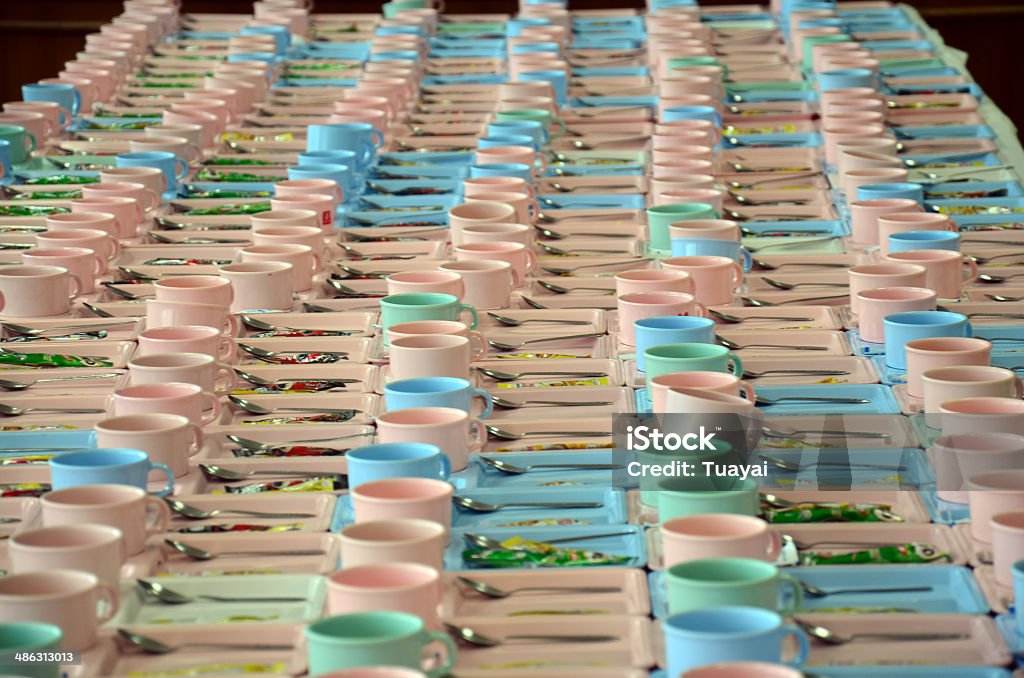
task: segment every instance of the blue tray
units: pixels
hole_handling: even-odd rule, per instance
[[[445,211],[458,204],[458,197],[450,194],[441,195],[419,195],[405,196],[383,195],[371,195],[363,196],[357,199],[356,207],[370,211],[377,210],[382,208],[399,211],[408,210],[413,212],[422,211],[424,207],[435,207],[439,206]]]
[[[941,125],[937,126],[908,126],[894,129],[897,138],[917,140],[926,139],[964,138],[984,138],[993,139],[997,136],[992,128],[986,125]]]
[[[645,196],[640,194],[581,194],[577,195],[560,193],[553,194],[542,194],[537,197],[542,209],[645,209]]]
[[[451,540],[445,551],[444,558],[445,570],[455,570],[480,569],[468,567],[462,558],[465,542],[462,535],[468,532],[482,534],[500,541],[516,536],[533,541],[594,534],[628,532],[627,535],[587,540],[558,545],[568,547],[586,549],[616,555],[628,556],[631,560],[608,566],[615,567],[642,567],[646,564],[647,558],[643,527],[627,525],[606,525],[600,526],[553,527],[529,528],[522,527],[502,528],[484,528],[452,529]]]
[[[586,96],[584,97],[575,97],[570,100],[570,108],[618,107],[639,106],[644,106],[652,108],[656,107],[658,102],[658,96]]]
[[[885,356],[884,355],[869,355],[869,359],[874,367],[879,376],[881,382],[886,385],[891,386],[906,383],[906,370],[898,368],[889,367],[885,362]]]
[[[1024,197],[1024,189],[1017,181],[972,181],[968,182],[951,182],[928,185],[925,196],[929,203],[935,199],[928,197],[937,194],[959,192],[965,193],[1003,190],[1007,191],[1007,197]],[[959,200],[964,198],[955,197],[947,199]]]
[[[809,667],[809,671],[813,674],[835,678],[1011,678],[1010,672],[999,667],[937,665],[919,666],[909,665],[891,666],[881,665],[877,666],[867,665],[845,666]]]
[[[361,226],[384,226],[388,225],[395,226],[412,223],[447,224],[447,210],[433,211],[415,211],[387,212],[364,210],[355,210],[339,216],[339,219],[344,219],[346,225],[354,227]]]
[[[427,87],[434,85],[440,85],[460,83],[469,84],[500,84],[507,81],[507,76],[503,74],[465,74],[463,75],[426,76],[422,80],[422,86]]]
[[[635,164],[609,165],[565,163],[567,164],[552,164],[543,175],[548,177],[567,176],[643,176],[646,170],[644,165]]]
[[[1024,348],[1024,326],[986,326],[974,327],[974,336],[982,339],[999,338],[1012,338],[1016,341],[992,341],[992,350],[993,356],[1000,355],[1004,364],[999,366],[1014,367],[1024,364]]]
[[[855,329],[849,329],[846,333],[854,355],[859,356],[885,356],[884,344],[864,341],[860,340],[859,330]]]
[[[440,152],[430,152],[408,151],[406,152],[393,152],[383,153],[378,156],[378,165],[384,167],[396,166],[401,167],[406,167],[405,163],[409,163],[413,166],[420,165],[458,165],[467,166],[473,164],[475,157],[475,153],[470,151]],[[446,178],[451,178],[451,170],[446,167],[446,173],[437,173]]]
[[[832,489],[842,487],[854,489],[884,489],[934,487],[934,475],[928,459],[923,450],[916,448],[826,448],[780,449],[758,450],[751,463],[758,461],[757,456],[762,454],[801,465],[801,471],[786,471],[768,464],[768,478],[757,478],[761,486],[782,489]],[[838,456],[848,453],[852,466],[817,466],[813,463],[819,459],[826,461],[836,461]],[[905,472],[861,466],[855,464],[871,464],[906,467]]]
[[[463,481],[466,488],[507,489],[539,489],[547,487],[560,487],[575,486],[608,488],[616,486],[616,482],[625,478],[625,473],[620,470],[597,470],[561,469],[539,470],[517,475],[500,472],[481,462],[479,456],[496,457],[511,464],[524,466],[541,463],[581,463],[620,464],[624,462],[624,452],[614,453],[610,450],[580,450],[576,451],[538,452],[510,452],[493,455],[471,455],[468,468],[453,475],[451,479]]]
[[[996,626],[1008,646],[1014,654],[1014,658],[1016,666],[1020,667],[1024,666],[1024,639],[1017,629],[1016,620],[1014,615],[1000,615],[995,618]]]
[[[928,614],[988,614],[989,607],[969,567],[938,565],[852,565],[828,567],[787,567],[784,571],[800,580],[826,590],[853,588],[913,587],[930,586],[935,590],[928,592],[914,592],[867,594],[838,594],[819,598],[805,597],[799,613],[810,614],[823,614],[841,609],[842,613],[859,612],[870,612],[870,608],[902,608],[900,612],[914,612]],[[667,589],[664,570],[658,570],[649,574],[649,587],[652,599],[652,613],[661,619],[667,615]]]
[[[411,166],[385,165],[377,165],[373,170],[374,176],[369,180],[374,181],[387,179],[404,181],[411,180],[416,181],[421,179],[405,179],[405,177],[427,177],[426,181],[434,181],[435,176],[438,180],[461,179],[468,175],[468,167],[458,167],[447,164],[438,165],[426,164],[418,164]]]
[[[913,159],[920,167],[939,166],[955,166],[970,163],[979,163],[983,165],[995,165],[1002,164],[996,152],[978,151],[977,153],[964,151],[962,155],[958,153],[951,153],[908,155],[900,156],[904,159]]]
[[[792,133],[779,132],[781,133],[747,134],[739,134],[731,136],[739,143],[734,143],[723,139],[723,147],[727,148],[766,147],[773,148],[786,147],[817,147],[822,145],[822,137],[817,133],[812,132]]]
[[[758,395],[771,399],[788,396],[809,397],[813,396],[862,398],[871,401],[863,404],[850,404],[799,402],[786,402],[775,405],[757,405],[768,416],[820,414],[898,414],[901,410],[890,388],[880,384],[829,384],[824,385],[770,386],[759,387],[757,391]]]
[[[4,456],[18,456],[25,453],[16,450],[23,450],[29,448],[42,448],[71,447],[92,448],[96,447],[96,432],[91,430],[60,430],[56,431],[12,431],[0,433],[0,459]]]
[[[969,521],[970,513],[968,505],[949,502],[939,499],[933,489],[925,489],[920,491],[922,501],[929,513],[933,522],[940,524],[953,525]]]
[[[513,526],[514,522],[550,519],[574,520],[576,525],[614,525],[627,523],[625,492],[621,489],[594,487],[561,487],[545,489],[491,489],[479,488],[463,490],[458,494],[481,501],[494,504],[522,501],[595,502],[603,503],[603,507],[575,509],[510,508],[488,513],[475,512],[456,507],[452,527],[461,528],[498,527]],[[557,527],[540,525],[536,527]]]
[[[459,181],[441,179],[435,180],[412,180],[370,179],[367,186],[370,191],[367,195],[379,196],[384,195],[392,195],[396,191],[422,189],[429,189],[441,191],[446,194],[450,193],[458,196],[462,194],[462,185]]]
[[[841,237],[848,234],[848,230],[845,224],[840,220],[814,221],[763,221],[751,220],[743,222],[743,227],[759,234],[764,233],[770,233],[781,230],[792,231],[827,231],[827,233],[811,233],[807,234],[816,237]]]
[[[591,67],[589,68],[576,68],[572,69],[572,73],[573,77],[603,77],[626,76],[639,76],[650,77],[649,69],[645,67]]]

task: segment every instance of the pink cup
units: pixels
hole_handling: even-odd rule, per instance
[[[125,552],[129,557],[142,552],[147,538],[167,531],[170,521],[170,511],[163,499],[147,495],[144,489],[126,485],[98,484],[77,486],[49,492],[40,499],[43,527],[62,526],[78,526],[84,523],[106,525],[120,530],[124,541]]]
[[[805,674],[796,669],[784,665],[755,662],[729,662],[725,663],[707,665],[685,671],[679,678],[803,678]]]
[[[161,130],[179,130],[191,125],[199,126],[200,130],[198,144],[204,148],[213,148],[216,144],[218,135],[223,131],[224,127],[218,117],[211,112],[200,110],[190,110],[184,109],[179,105],[173,105],[170,110],[163,110]]]
[[[782,545],[780,533],[771,530],[767,522],[757,517],[731,514],[703,514],[675,518],[664,522],[660,528],[663,546],[663,561],[666,568],[678,563],[711,558],[744,558],[774,562],[780,554]]]
[[[120,255],[121,248],[119,242],[112,236],[102,231],[91,229],[75,229],[66,231],[38,233],[35,237],[38,250],[53,249],[80,248],[94,251],[104,262],[104,273],[108,264]]]
[[[31,621],[48,623],[60,627],[62,634],[61,649],[79,652],[93,647],[97,640],[97,628],[111,619],[118,612],[118,597],[116,589],[111,585],[99,582],[96,575],[66,568],[10,575],[0,579],[0,622],[18,622]],[[100,600],[105,604],[104,613],[98,614]]]
[[[7,112],[27,112],[40,113],[49,121],[51,130],[55,134],[67,128],[72,119],[71,112],[54,102],[35,102],[18,101],[14,102],[5,102],[2,109]]]
[[[732,259],[719,256],[685,256],[662,260],[662,269],[683,270],[690,274],[693,280],[695,290],[694,295],[699,302],[705,306],[731,304],[733,296],[743,283],[744,275],[742,268]]]
[[[667,316],[704,316],[704,307],[696,301],[693,295],[680,292],[638,292],[619,296],[617,302],[619,321],[619,342],[627,346],[636,346],[635,322],[645,318]]]
[[[505,163],[524,164],[534,169],[534,174],[539,175],[545,172],[548,166],[546,156],[528,146],[493,146],[487,148],[477,149],[475,156],[476,163],[482,165],[496,163]]]
[[[512,206],[501,202],[481,201],[473,201],[454,206],[449,211],[449,232],[452,244],[458,247],[462,242],[461,230],[467,226],[498,222],[505,223],[516,223],[516,209]]]
[[[920,287],[889,287],[887,288],[868,289],[858,293],[856,297],[858,304],[858,329],[861,340],[874,343],[883,343],[885,338],[884,318],[889,315],[906,311],[927,310],[936,310],[937,296],[933,290]]]
[[[853,201],[849,203],[851,218],[851,232],[852,238],[855,242],[866,245],[880,245],[878,218],[895,213],[914,212],[920,212],[922,208],[916,201],[909,199],[876,199],[874,200]],[[851,198],[853,194],[848,194]]]
[[[109,418],[98,422],[93,426],[97,433],[97,446],[102,447],[132,449],[146,451],[151,461],[165,464],[170,467],[175,477],[184,477],[190,470],[190,458],[198,452],[202,446],[204,439],[202,430],[183,416],[171,414],[146,414]]]
[[[619,273],[615,275],[616,293],[619,297],[629,294],[644,292],[680,292],[693,295],[695,289],[693,279],[686,271],[675,269],[637,269]]]
[[[285,212],[295,210],[313,211],[317,216],[318,225],[324,234],[331,234],[334,228],[337,205],[334,197],[326,194],[309,194],[300,196],[291,195],[277,196],[271,199],[272,211]],[[260,223],[266,223],[262,219]]]
[[[659,165],[670,164],[678,162],[686,162],[692,160],[711,162],[713,158],[713,148],[709,145],[694,145],[678,143],[667,148],[663,147],[652,149],[652,161]]]
[[[347,96],[343,95],[343,99],[339,101],[334,101],[334,110],[341,112],[347,110],[351,110],[351,107],[357,107],[361,109],[379,110],[385,112],[390,119],[393,115],[393,111],[386,97],[362,96]]]
[[[721,219],[703,219],[699,220],[689,220],[678,222],[669,226],[670,239],[681,238],[716,239],[734,241],[740,241],[742,236],[739,223],[734,221]],[[672,202],[688,202],[684,200],[676,200],[674,194]]]
[[[843,140],[854,138],[879,137],[884,135],[885,129],[882,124],[868,124],[846,125],[830,127],[825,127],[822,134],[824,142],[824,148],[826,161],[834,165],[838,157],[837,143]]]
[[[36,146],[42,146],[44,142],[55,134],[55,128],[51,120],[43,113],[28,111],[6,111],[0,114],[0,125],[13,125],[23,127],[30,136],[25,137],[36,140]]]
[[[487,242],[517,242],[529,247],[533,242],[533,228],[520,223],[489,223],[473,226],[469,226],[462,229],[462,244],[466,245]]]
[[[336,181],[327,179],[302,179],[298,180],[286,180],[275,183],[275,197],[294,196],[324,195],[334,196],[335,200],[334,208],[336,209],[342,198],[342,190]],[[272,224],[276,225],[307,225],[305,224]]]
[[[665,176],[661,178],[649,177],[649,193],[656,195],[667,191],[682,190],[693,188],[702,188],[711,189],[715,187],[715,179],[713,175],[709,174],[679,174],[675,175]]]
[[[989,366],[992,344],[984,339],[957,337],[934,337],[910,341],[905,345],[907,368],[907,392],[911,397],[920,398],[924,397],[922,374],[929,370],[944,367],[967,366]]]
[[[861,186],[882,183],[900,183],[908,181],[909,172],[906,168],[888,167],[856,169],[846,171],[840,175],[840,188],[848,199],[854,198],[857,194],[857,189]]]
[[[508,242],[486,242],[480,243],[459,245],[454,248],[455,257],[457,261],[479,260],[495,260],[506,261],[511,264],[514,272],[514,287],[520,287],[525,282],[526,278],[537,266],[537,259],[533,252],[522,243]]]
[[[672,389],[686,389],[719,393],[732,396],[742,395],[748,401],[755,402],[756,396],[753,386],[749,383],[732,374],[703,371],[693,371],[662,374],[649,380],[653,412],[667,412],[666,405],[668,391]]]
[[[466,337],[451,335],[414,335],[400,338],[389,344],[390,363],[389,370],[391,379],[400,380],[423,377],[445,377],[468,378],[471,359],[470,341]]]
[[[932,212],[907,211],[879,216],[877,220],[878,226],[878,243],[880,253],[884,256],[889,254],[889,236],[896,233],[912,231],[929,230],[940,230],[958,232],[958,227],[949,216]]]
[[[930,426],[941,429],[944,434],[973,434],[979,431],[990,433],[1004,433],[1018,435],[1024,428],[1024,402],[1017,397],[969,397],[941,402],[939,408],[940,416],[930,415],[925,416]]]
[[[909,250],[890,254],[884,258],[892,263],[906,263],[920,265],[926,269],[925,287],[935,290],[940,299],[960,299],[963,286],[976,280],[978,275],[978,267],[975,261],[957,251],[941,250]]]
[[[104,525],[81,524],[81,525],[30,529],[10,537],[9,548],[10,572],[14,574],[48,570],[75,570],[92,574],[104,585],[115,587],[119,584],[121,567],[125,560],[124,546],[121,532],[115,528]]]
[[[707,174],[713,174],[714,167],[712,162],[704,159],[694,158],[680,159],[651,163],[651,176],[655,179],[666,179],[682,175]]]
[[[204,391],[197,385],[190,383],[137,384],[116,390],[111,397],[111,416],[119,416],[141,414],[178,414],[187,418],[193,425],[204,426],[218,419],[221,412],[221,404],[213,393]],[[204,415],[204,409],[208,410]]]
[[[139,334],[137,355],[142,356],[165,353],[191,353],[204,354],[226,362],[234,361],[237,351],[235,342],[223,335],[217,328],[200,325],[147,328]]]
[[[475,198],[482,194],[494,192],[512,192],[533,196],[534,188],[524,179],[520,177],[480,177],[464,179],[464,194],[466,198]]]
[[[1014,587],[1012,572],[1014,563],[1024,559],[1024,512],[999,513],[990,518],[990,528],[992,535],[992,554],[994,575],[996,582],[1004,586]]]
[[[484,335],[480,332],[470,329],[466,324],[459,321],[431,320],[424,321],[413,321],[394,324],[386,329],[389,343],[399,338],[422,335],[454,335],[469,338],[472,353],[470,358],[474,361],[483,359],[489,350]]]
[[[171,353],[132,357],[128,364],[130,380],[133,385],[144,384],[162,384],[173,382],[195,384],[205,392],[220,394],[230,393],[236,385],[235,375],[232,369],[209,355],[197,353]]]
[[[469,260],[463,261],[447,262],[439,266],[439,270],[457,273],[463,278],[465,291],[462,301],[482,310],[508,308],[511,304],[511,293],[514,287],[515,273],[510,263],[506,261],[490,260]]]
[[[387,276],[386,281],[387,295],[406,293],[430,292],[450,294],[462,299],[465,289],[461,275],[457,273],[446,271],[405,271],[391,274]]]
[[[322,266],[324,262],[324,256],[326,252],[326,247],[321,230],[317,227],[305,226],[280,226],[276,227],[262,227],[252,232],[252,240],[254,245],[299,244],[309,246],[319,258]]]
[[[70,200],[71,213],[106,213],[114,215],[117,225],[117,235],[121,238],[131,238],[136,236],[138,224],[141,220],[138,215],[142,212],[142,205],[133,198],[113,196],[106,197],[84,197]]]
[[[96,198],[103,199],[112,197],[135,200],[136,211],[135,216],[135,224],[141,223],[149,212],[160,206],[161,200],[160,195],[141,183],[127,182],[102,182],[83,185],[81,189],[84,198]],[[98,212],[107,208],[98,204]]]
[[[970,531],[974,540],[983,544],[991,544],[993,537],[990,520],[994,516],[1001,513],[1024,511],[1024,469],[1016,468],[1004,468],[999,470],[972,474],[967,477],[968,499],[970,510]]]
[[[440,407],[406,408],[384,413],[377,417],[377,443],[409,442],[436,444],[450,459],[452,471],[458,471],[467,467],[470,452],[480,452],[487,439],[487,432],[482,422],[459,409]]]
[[[81,294],[92,294],[95,290],[95,278],[103,273],[106,269],[106,262],[91,250],[77,247],[63,247],[61,248],[28,250],[20,253],[22,264],[35,267],[41,266],[46,267],[56,266],[66,268],[76,283]]]
[[[398,520],[385,520],[354,523],[343,528],[339,534],[343,567],[397,563],[417,563],[439,570],[443,570],[443,553],[448,537],[444,527],[435,522],[413,518]]]
[[[213,275],[189,275],[158,279],[153,283],[155,298],[162,301],[229,306],[233,299],[233,292],[229,281],[221,277]]]
[[[223,337],[230,337],[239,333],[238,318],[229,313],[229,307],[225,305],[151,299],[145,299],[146,325],[148,329],[184,326],[203,326],[216,329]]]
[[[510,205],[515,209],[515,217],[512,222],[518,224],[532,224],[533,215],[539,213],[540,209],[535,199],[528,195],[513,191],[484,191],[472,196],[466,196],[466,203],[483,201],[488,202],[498,202]]]
[[[338,615],[381,610],[403,612],[421,617],[428,628],[437,628],[440,624],[438,609],[441,599],[442,587],[438,570],[416,563],[388,563],[347,567],[330,575],[327,580],[327,614]]]
[[[880,264],[868,264],[851,267],[848,272],[851,311],[855,314],[860,313],[860,303],[859,294],[864,291],[882,288],[905,287],[913,287],[930,288],[927,284],[927,269],[918,264],[906,262],[889,262]]]
[[[161,197],[167,190],[167,178],[159,168],[151,167],[132,167],[116,168],[110,167],[100,170],[100,183],[119,183],[123,182],[139,184]]]
[[[988,365],[959,365],[946,367],[937,367],[924,371],[921,375],[921,388],[925,412],[939,412],[942,405],[947,402],[967,398],[991,397],[1020,398],[1024,393],[1020,380],[1012,370]]]
[[[735,414],[752,418],[754,414],[754,402],[738,396],[709,390],[678,387],[668,388],[665,394],[665,412],[678,412],[694,414]]]
[[[239,255],[242,263],[255,263],[278,262],[292,265],[292,283],[294,292],[304,292],[312,289],[312,284],[314,271],[320,268],[321,260],[309,246],[294,244],[278,244],[274,245],[253,245],[241,249]]]
[[[200,148],[186,138],[178,136],[147,136],[143,137],[136,137],[129,140],[129,147],[131,152],[141,152],[160,151],[172,153],[180,158],[186,163],[192,165],[200,159],[202,152]]]
[[[716,213],[722,213],[725,192],[717,189],[689,188],[666,191],[655,195],[653,204],[658,205],[672,203],[686,203],[697,202],[711,205]]]
[[[383,520],[403,520],[409,518],[415,518],[427,520],[440,524],[448,531],[451,527],[453,486],[449,483],[441,480],[420,478],[394,478],[362,483],[350,491],[356,523]]]
[[[230,307],[231,312],[236,313],[255,310],[291,310],[293,306],[293,295],[294,277],[291,263],[268,261],[224,265],[220,267],[220,274],[231,282],[234,295],[234,300]]]
[[[13,265],[0,267],[0,312],[9,317],[18,317],[23,318],[57,316],[65,314],[70,310],[70,301],[76,297],[79,289],[77,280],[70,275],[67,269],[56,266],[24,266]]]
[[[83,229],[100,230],[116,238],[120,236],[117,220],[113,214],[100,211],[86,212],[81,209],[68,213],[47,215],[45,218],[47,234],[52,233]]]

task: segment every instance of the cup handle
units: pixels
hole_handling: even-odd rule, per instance
[[[468,333],[472,355],[472,360],[477,361],[481,360],[488,354],[488,346],[486,342],[486,339],[482,333],[478,331],[471,331]]]
[[[743,269],[738,263],[733,263],[733,280],[732,289],[734,292],[739,290],[740,287],[743,283],[745,277]]]
[[[237,356],[237,346],[234,340],[229,337],[221,337],[221,344],[218,353],[219,355],[219,359],[225,362],[233,362]]]
[[[202,151],[198,145],[193,143],[189,143],[186,148],[187,148],[187,153],[190,159],[187,161],[189,164],[193,164],[198,163],[202,156]]]
[[[182,158],[175,156],[174,160],[176,169],[175,172],[176,180],[179,181],[183,180],[187,175],[189,171],[189,166]],[[178,172],[177,168],[180,164],[181,169]]]
[[[963,263],[967,269],[962,284],[969,284],[975,281],[978,276],[978,264],[974,259],[964,256],[963,259]]]
[[[34,134],[30,132],[26,132],[25,138],[26,146],[25,151],[30,154],[37,148],[37,140]]]
[[[61,131],[65,130],[71,124],[73,116],[72,112],[63,106],[59,106],[59,124]]]
[[[156,518],[153,525],[146,527],[146,537],[165,532],[168,530],[171,519],[170,509],[163,499],[152,496],[146,498],[147,509],[150,506],[156,507]]]
[[[107,264],[101,256],[93,254],[94,267],[94,277],[99,276],[106,272],[107,268]]]
[[[552,136],[549,131],[549,141],[553,141],[565,135],[567,130],[567,125],[564,120],[558,117],[551,117],[551,122],[559,126],[559,130],[556,134]]]
[[[746,381],[740,380],[740,388],[743,392],[743,396],[747,401],[752,402],[756,402],[756,393],[753,385]]]
[[[700,302],[694,300],[694,305],[696,309],[696,312],[693,317],[697,317],[706,318],[708,317],[707,307]]]
[[[439,479],[442,480],[447,481],[452,471],[450,459],[447,454],[442,452],[439,456]]]
[[[231,392],[237,387],[237,378],[232,368],[223,364],[218,366],[218,374],[215,380],[215,389],[217,394],[226,394]],[[218,382],[222,382],[218,388]]]
[[[157,462],[150,462],[151,470],[157,470],[163,472],[166,476],[166,482],[163,488],[158,491],[150,494],[160,497],[165,497],[170,495],[174,489],[174,476],[173,472],[168,465]]]
[[[534,162],[534,168],[537,174],[540,175],[544,174],[548,170],[549,163],[546,156],[542,153],[538,152]],[[538,168],[538,162],[540,166]]]
[[[525,250],[527,262],[527,274],[534,272],[536,270],[538,263],[536,255],[531,249],[528,248]]]
[[[461,303],[460,306],[461,310],[469,312],[471,316],[471,322],[468,329],[473,329],[477,328],[479,321],[479,316],[477,310],[473,305],[469,304]]]
[[[99,625],[104,624],[112,619],[119,611],[119,597],[115,588],[109,585],[100,583],[97,587],[97,597],[102,601],[106,602],[106,609],[103,615],[97,614],[97,620]]]
[[[434,642],[441,643],[444,647],[444,653],[445,657],[443,665],[433,669],[426,671],[427,678],[442,678],[448,675],[454,665],[456,653],[454,642],[448,634],[442,632],[432,631],[426,631],[425,635],[429,641],[424,645],[424,649]]]
[[[792,616],[797,610],[801,609],[803,598],[803,590],[798,580],[790,574],[779,572],[779,587],[780,593],[784,593],[786,588],[790,589],[791,595],[786,599],[789,601],[780,607],[779,614],[786,617]]]
[[[484,402],[484,410],[480,415],[480,419],[487,418],[493,411],[493,400],[491,394],[484,389],[474,388],[471,397],[480,397]]]
[[[205,426],[219,419],[221,412],[221,403],[215,394],[207,392],[202,393],[203,398],[210,402],[211,412],[202,416],[202,426]]]
[[[150,204],[142,209],[142,216],[144,217],[146,212],[148,212],[159,207],[161,203],[161,198],[154,190],[147,188],[145,190],[145,195],[149,198]],[[166,178],[164,178],[164,182],[166,182]]]
[[[741,376],[743,372],[743,367],[741,359],[734,353],[730,352],[728,358],[729,361],[732,367],[732,374],[736,376]]]
[[[46,138],[50,138],[54,135],[56,131],[52,122],[49,118],[43,118],[44,127],[44,131],[43,133]]]
[[[4,310],[3,309],[6,305],[5,298],[2,292],[0,292],[0,311]]]
[[[227,334],[223,337],[228,338],[233,337],[238,335],[240,331],[239,318],[234,315],[228,315],[226,319],[224,330]]]
[[[374,136],[373,146],[375,151],[380,149],[383,145],[384,141],[384,136],[382,132],[378,129],[374,128],[372,131],[372,135]]]
[[[470,422],[471,434],[469,444],[469,451],[472,453],[479,453],[488,440],[488,434],[484,424],[479,418],[471,417]]]
[[[193,456],[201,450],[205,441],[205,435],[199,426],[190,423],[189,428],[192,434],[193,440],[190,446],[190,450],[189,457]]]
[[[79,296],[82,287],[80,281],[77,276],[69,275],[69,284],[70,290],[69,297],[69,301],[72,301]]]
[[[806,633],[796,625],[787,623],[783,625],[783,645],[786,635],[792,636],[797,640],[798,646],[797,653],[792,659],[782,661],[786,665],[795,668],[800,668],[807,660],[810,650],[810,644]]]
[[[82,103],[82,97],[80,92],[77,87],[73,89],[73,101],[72,112],[73,116],[78,114],[81,109]]]
[[[161,186],[161,194],[167,192],[168,188],[168,183],[166,175],[161,172],[160,171],[159,178]],[[157,205],[159,205],[162,200],[161,196],[157,196]]]
[[[753,265],[753,258],[751,253],[746,249],[740,246],[739,254],[742,259],[742,267],[744,272],[747,272],[751,270]]]

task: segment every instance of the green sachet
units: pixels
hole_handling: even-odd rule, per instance
[[[25,185],[49,185],[72,184],[91,184],[100,182],[98,177],[59,174],[50,176],[31,178],[24,181]]]
[[[563,548],[544,543],[525,540],[520,537],[514,537],[501,542],[504,548],[494,549],[472,546],[462,552],[463,559],[470,567],[514,568],[571,567],[625,564],[631,561],[631,557],[604,553],[582,549]]]
[[[842,553],[835,553],[820,551],[800,553],[800,565],[834,565],[857,564],[918,564],[934,562],[940,560],[951,560],[950,554],[942,551],[933,545],[922,543],[908,543],[900,545],[895,545]]]
[[[240,205],[238,204],[227,204],[209,208],[188,210],[184,214],[188,216],[217,215],[256,214],[271,210],[271,204],[267,202]]]

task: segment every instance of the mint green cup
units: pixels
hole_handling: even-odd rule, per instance
[[[692,343],[676,343],[652,346],[644,351],[644,359],[648,383],[652,379],[661,375],[675,372],[712,371],[742,375],[743,367],[740,358],[727,348],[716,344]],[[649,384],[647,390],[648,397],[652,396]]]
[[[549,141],[559,138],[565,134],[566,130],[566,123],[549,111],[542,109],[510,109],[512,110],[500,111],[495,114],[495,120],[501,122],[532,120],[543,122],[547,128],[549,136]],[[558,126],[558,133],[552,130],[552,126]]]
[[[455,295],[442,293],[404,293],[384,297],[380,301],[382,318],[381,325],[385,345],[389,343],[387,329],[392,325],[411,321],[438,320],[457,321],[463,311],[468,312],[471,317],[470,328],[476,328],[479,320],[477,311],[472,305],[461,303]]]
[[[0,140],[8,141],[10,145],[10,151],[11,161],[14,165],[25,163],[28,159],[31,152],[35,150],[37,143],[35,136],[19,125],[0,125]]]
[[[398,17],[404,11],[419,9],[423,9],[427,7],[427,3],[422,0],[398,0],[382,4],[381,9],[383,16],[388,19],[393,19]]]
[[[659,522],[664,522],[675,518],[706,514],[736,514],[756,517],[760,515],[760,502],[757,482],[750,478],[674,477],[657,480],[655,493]]]
[[[650,246],[654,249],[671,251],[672,246],[669,227],[672,224],[689,220],[704,219],[716,219],[721,216],[714,210],[712,205],[704,203],[670,203],[647,208],[647,217]]]
[[[47,623],[27,622],[0,623],[0,676],[21,676],[27,678],[57,678],[61,675],[58,663],[30,663],[8,664],[4,658],[12,658],[15,653],[54,650],[59,648],[63,635],[59,627]]]
[[[713,451],[643,451],[635,450],[631,452],[630,460],[638,462],[640,467],[671,466],[673,461],[683,461],[695,465],[694,474],[703,472],[702,462],[710,462],[720,466],[736,462],[734,448],[727,441],[716,439],[712,443]],[[660,483],[669,478],[665,476],[649,475],[645,473],[638,478],[639,495],[641,503],[648,506],[659,507]],[[695,487],[714,488],[717,483],[728,479],[710,478],[699,476],[682,477],[672,476],[690,481]]]
[[[778,612],[781,616],[790,616],[801,607],[803,599],[801,586],[796,578],[782,572],[774,565],[763,561],[744,558],[715,558],[678,563],[666,570],[669,615],[700,609],[730,606],[758,607]],[[780,597],[784,601],[780,606]]]
[[[305,629],[309,676],[316,676],[342,669],[386,665],[423,670],[429,678],[439,678],[448,674],[455,663],[456,650],[450,636],[441,632],[427,631],[420,617],[406,613],[387,611],[348,614],[330,617],[312,623]],[[423,668],[427,646],[435,642],[444,645],[444,665],[428,670]]]

